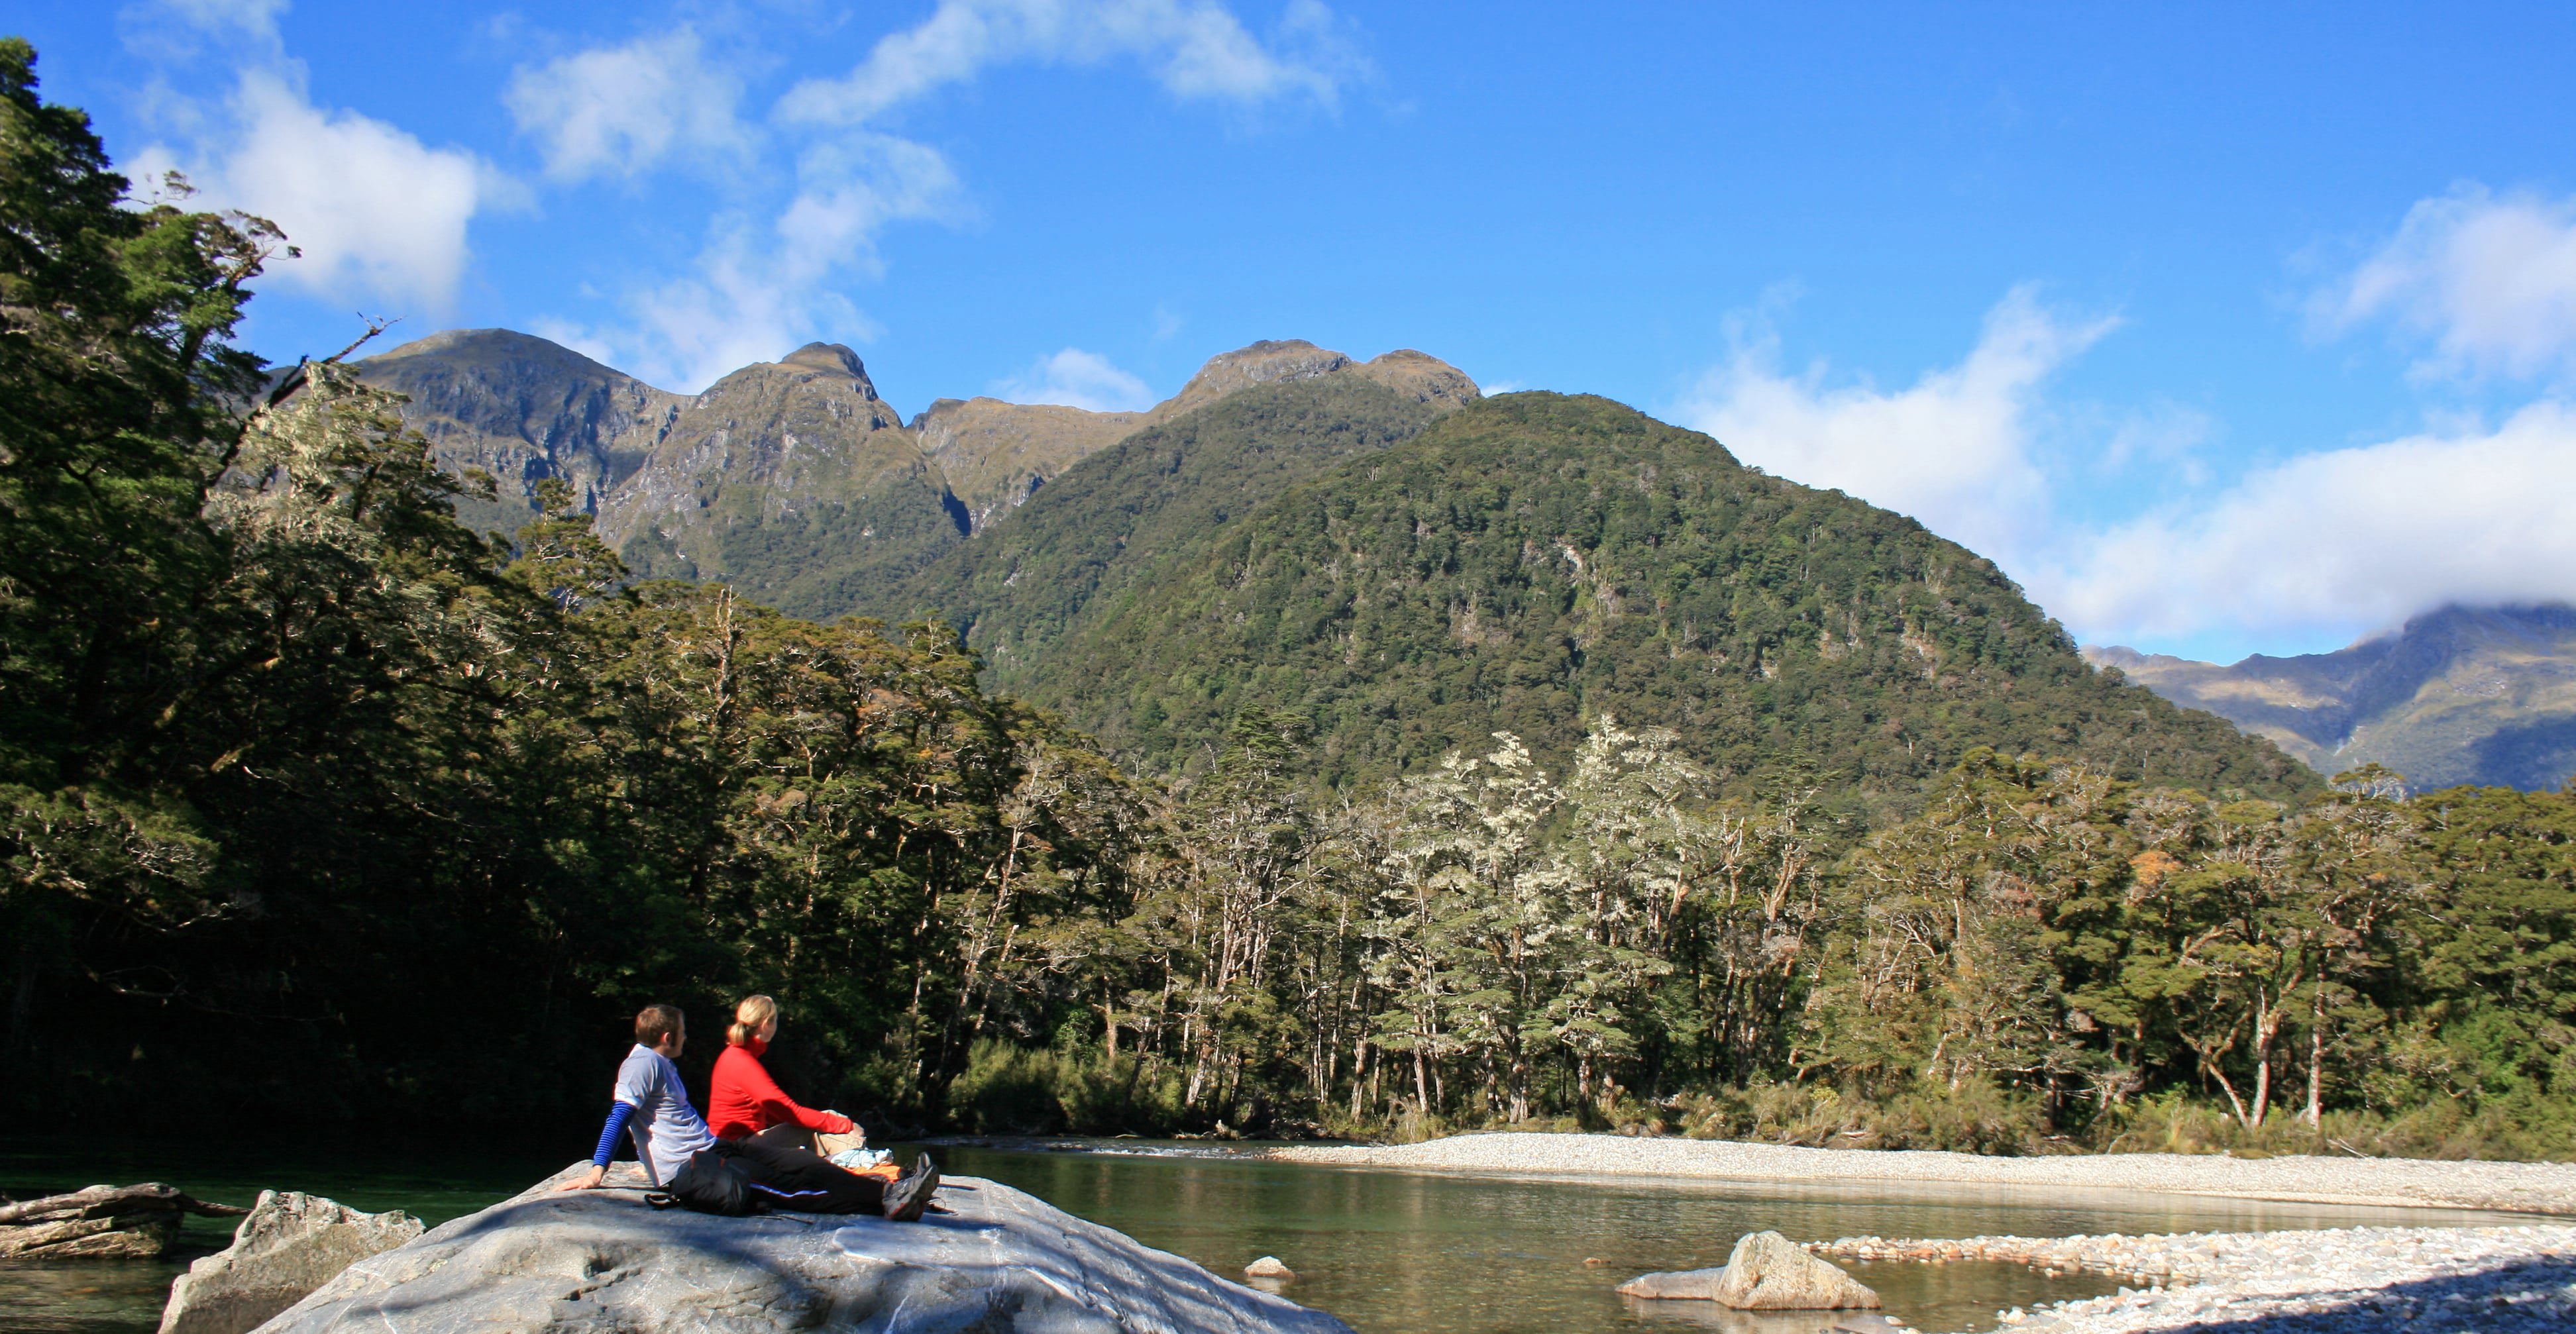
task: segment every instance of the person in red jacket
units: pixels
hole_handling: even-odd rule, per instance
[[[835,1111],[806,1109],[787,1096],[769,1076],[759,1058],[774,1037],[778,1023],[778,1007],[766,994],[743,999],[727,1032],[727,1046],[714,1063],[706,1120],[718,1140],[734,1140],[757,1135],[767,1142],[816,1150],[815,1132],[844,1136],[857,1130],[851,1119]]]

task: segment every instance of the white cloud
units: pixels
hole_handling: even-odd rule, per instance
[[[210,203],[270,218],[280,225],[302,258],[273,260],[269,276],[336,298],[386,300],[439,310],[449,305],[469,260],[467,225],[479,209],[508,187],[464,150],[429,148],[405,131],[350,110],[327,111],[313,105],[303,90],[300,65],[286,62],[243,72],[224,114],[203,117],[200,142],[190,154],[158,146],[138,156],[137,179],[148,179],[167,165],[184,170]]]
[[[1927,372],[1911,387],[1887,392],[1866,384],[1829,388],[1822,365],[1792,376],[1779,370],[1777,339],[1766,334],[1738,348],[1728,363],[1709,372],[1676,408],[1677,419],[1716,437],[1744,461],[1805,484],[1837,489],[1916,518],[1943,535],[1999,557],[2025,550],[2047,527],[2050,500],[2046,477],[2034,454],[2039,390],[2048,376],[2116,326],[2112,318],[2072,319],[2041,308],[2029,288],[2019,288],[1990,310],[1978,345],[1959,366]]]
[[[777,105],[778,132],[796,146],[796,190],[766,229],[737,215],[718,219],[690,274],[640,288],[625,299],[627,326],[577,331],[586,346],[616,349],[627,366],[660,383],[700,387],[749,361],[772,358],[813,337],[862,338],[868,321],[833,284],[844,275],[880,272],[877,236],[891,222],[964,216],[963,191],[952,165],[936,148],[871,127],[882,114],[1003,63],[1097,64],[1122,55],[1142,60],[1175,96],[1256,103],[1301,93],[1329,105],[1353,62],[1341,54],[1331,13],[1313,0],[1296,0],[1274,41],[1265,45],[1214,0],[944,0],[922,23],[881,38],[848,77],[799,83]],[[513,84],[512,108],[543,141],[552,173],[569,179],[606,170],[639,171],[668,152],[744,135],[732,112],[739,87],[711,70],[693,39],[686,45],[640,42],[568,56]],[[666,71],[664,81],[715,89],[703,122],[686,119],[687,96],[630,95],[629,82],[650,68]],[[1116,396],[1126,387],[1097,380],[1060,382],[1063,392]],[[586,119],[558,130],[532,128],[567,111]]]
[[[2030,583],[2049,609],[2096,640],[2196,634],[2219,626],[2272,638],[2393,625],[2411,614],[2449,602],[2508,603],[2576,599],[2576,407],[2550,399],[2523,408],[2498,428],[2429,433],[2367,446],[2310,453],[2251,473],[2204,502],[2114,525],[2062,568],[2038,571]]]
[[[288,0],[138,0],[118,13],[123,44],[130,50],[160,64],[190,61],[210,47],[254,52],[271,61],[283,58],[279,21],[289,7]]]
[[[620,46],[597,48],[515,71],[503,99],[521,131],[538,139],[549,176],[568,181],[609,174],[633,176],[678,153],[714,160],[748,150],[753,135],[737,114],[743,88],[737,74],[709,60],[697,32],[684,28],[664,35],[642,37]]]
[[[2504,373],[2522,377],[2576,369],[2576,199],[2553,200],[2525,192],[2499,196],[2480,186],[2465,186],[2415,204],[2393,236],[2344,280],[2316,296],[2311,312],[2323,329],[2336,333],[2383,315],[2432,340],[2436,351],[2418,366],[2420,373]]]
[[[161,0],[160,8],[183,23],[208,33],[233,33],[260,38],[276,38],[278,18],[289,8],[289,0]]]
[[[945,158],[925,145],[857,131],[811,148],[798,161],[799,191],[774,223],[764,229],[737,215],[720,219],[690,274],[640,289],[623,302],[631,321],[622,328],[579,330],[581,345],[614,352],[614,362],[655,383],[695,390],[750,362],[776,359],[823,331],[845,340],[863,340],[873,333],[871,321],[829,283],[843,271],[873,274],[881,267],[873,244],[876,233],[893,220],[950,217],[959,210],[957,178]]]
[[[1331,12],[1310,0],[1292,6],[1279,46],[1296,43],[1307,49],[1295,57],[1262,44],[1226,8],[1209,0],[943,0],[929,18],[910,29],[883,37],[849,76],[800,82],[780,103],[780,116],[794,122],[855,125],[943,86],[968,81],[991,65],[1022,62],[1092,65],[1125,55],[1140,59],[1175,96],[1257,102],[1300,93],[1331,106],[1352,63],[1333,40]]]
[[[1156,401],[1148,386],[1139,378],[1120,369],[1103,356],[1073,347],[1040,358],[1021,374],[993,385],[993,395],[1017,403],[1064,405],[1097,412],[1142,410]]]
[[[2527,406],[2498,427],[2463,420],[2383,443],[2305,453],[2213,484],[2202,469],[2201,447],[2215,428],[2204,414],[2172,405],[2123,417],[2047,401],[2047,377],[2115,327],[2112,319],[2070,319],[2044,311],[2023,288],[1993,308],[1976,349],[1957,365],[1928,372],[1904,390],[1825,386],[1821,369],[1792,377],[1776,370],[1776,341],[1759,338],[1707,376],[1675,415],[1716,436],[1747,461],[1804,484],[1833,487],[1919,518],[1934,530],[1992,558],[2086,642],[2312,644],[2390,625],[2444,602],[2507,603],[2576,599],[2576,407],[2554,398]],[[2135,462],[2183,497],[2150,507],[2108,475]],[[2069,500],[2116,506],[2116,517],[2090,524],[2069,512]],[[2089,497],[2067,484],[2090,480]]]

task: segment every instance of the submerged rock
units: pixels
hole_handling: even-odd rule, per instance
[[[359,1260],[387,1251],[423,1234],[421,1220],[398,1211],[376,1214],[359,1212],[325,1198],[294,1192],[263,1191],[226,1250],[198,1259],[174,1283],[158,1334],[243,1334],[279,1314]]]
[[[651,1209],[636,1189],[553,1192],[580,1165],[508,1201],[442,1226],[397,1249],[358,1262],[265,1327],[264,1334],[365,1330],[378,1334],[616,1330],[628,1334],[828,1328],[874,1334],[977,1331],[981,1334],[1351,1334],[1342,1321],[1235,1283],[995,1182],[948,1178],[935,1197],[942,1210],[914,1223],[790,1213],[732,1218]],[[625,1163],[611,1185],[641,1180]]]
[[[1835,1265],[1814,1256],[1775,1230],[1744,1235],[1736,1244],[1725,1267],[1645,1274],[1619,1287],[1620,1294],[1641,1298],[1711,1300],[1737,1310],[1799,1310],[1878,1309],[1882,1304],[1877,1294]]]

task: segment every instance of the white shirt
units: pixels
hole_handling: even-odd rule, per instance
[[[627,1126],[649,1181],[657,1188],[672,1179],[693,1153],[712,1148],[715,1140],[697,1109],[688,1101],[680,1072],[668,1058],[639,1042],[620,1065],[613,1097],[636,1108]]]

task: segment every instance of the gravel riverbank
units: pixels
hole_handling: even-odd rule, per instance
[[[2126,1154],[2009,1158],[1927,1151],[1835,1150],[1750,1143],[1594,1135],[1506,1132],[1457,1136],[1404,1147],[1288,1146],[1268,1151],[1272,1158],[1307,1163],[1511,1175],[1563,1173],[1705,1179],[1967,1183],[2154,1192],[2329,1204],[2448,1207],[2576,1215],[2576,1164],[2469,1162],[2302,1156],[2261,1159],[2153,1154]]]
[[[2212,1334],[2362,1334],[2379,1331],[2419,1334],[2560,1334],[2576,1327],[2576,1226],[2491,1228],[2362,1228],[2306,1231],[2052,1238],[1980,1237],[1956,1240],[1849,1238],[1809,1246],[1818,1254],[1842,1260],[2004,1260],[2060,1271],[2089,1271],[2129,1280],[2141,1289],[2029,1311],[2006,1311],[1999,1328],[2019,1334],[2135,1334],[2146,1331],[2192,1330]]]

